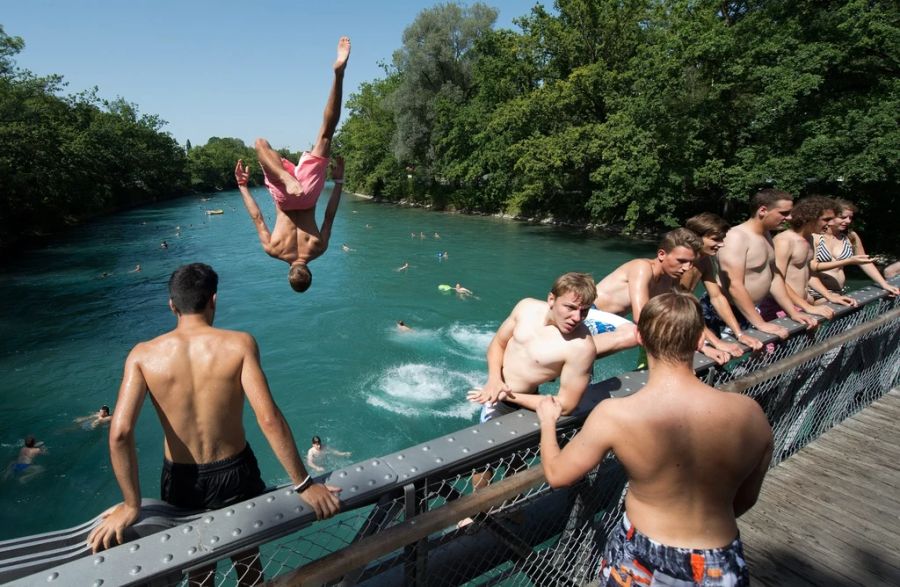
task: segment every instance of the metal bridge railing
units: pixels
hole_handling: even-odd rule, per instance
[[[217,585],[237,584],[240,578],[228,559],[231,555],[258,545],[265,576],[274,584],[456,585],[465,584],[580,584],[592,578],[607,534],[621,515],[625,476],[618,462],[610,456],[580,484],[564,490],[550,490],[543,482],[538,455],[539,427],[533,412],[521,411],[328,474],[325,482],[342,487],[342,514],[316,523],[310,510],[285,487],[225,509],[190,515],[158,526],[163,530],[93,556],[71,538],[83,539],[97,521],[55,534],[68,536],[66,545],[28,554],[28,538],[0,543],[0,580],[23,585],[77,585],[185,584],[187,572],[221,560],[215,579]],[[897,384],[900,367],[898,302],[872,286],[854,293],[860,308],[836,308],[839,315],[809,334],[793,321],[779,320],[793,335],[770,350],[735,360],[721,369],[699,354],[694,367],[708,383],[749,393],[765,408],[776,434],[776,463],[816,436],[869,403]],[[576,433],[589,409],[605,397],[628,395],[643,386],[646,374],[634,371],[592,385],[579,413],[560,422],[559,431],[564,443]],[[492,485],[472,492],[472,475],[488,468],[494,471]],[[16,547],[15,557],[3,557],[4,549]],[[462,528],[456,524],[469,516],[475,520]],[[768,344],[774,337],[752,332]]]

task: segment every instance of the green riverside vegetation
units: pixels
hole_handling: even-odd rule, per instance
[[[747,197],[761,187],[774,186],[800,196],[817,193],[853,199],[862,209],[858,224],[870,249],[899,250],[894,232],[899,210],[897,173],[900,165],[900,6],[895,2],[865,1],[557,0],[552,11],[537,5],[516,20],[517,30],[495,29],[496,10],[484,4],[440,4],[421,12],[407,29],[382,78],[363,83],[346,101],[349,114],[336,137],[336,152],[346,157],[348,189],[388,200],[403,200],[436,208],[615,226],[629,231],[671,228],[698,211],[713,211],[735,221],[745,218]],[[0,249],[24,236],[52,232],[83,217],[185,193],[234,188],[233,169],[235,159],[255,160],[254,150],[239,139],[212,137],[205,146],[183,147],[162,129],[165,123],[122,99],[103,101],[93,91],[64,97],[61,76],[38,77],[15,67],[13,59],[25,43],[0,29]],[[258,165],[253,165],[255,183],[262,182]]]

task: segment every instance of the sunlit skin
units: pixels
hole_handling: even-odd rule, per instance
[[[722,293],[716,272],[713,267],[713,259],[724,244],[724,236],[716,235],[701,235],[702,246],[701,251],[691,270],[684,273],[681,279],[681,285],[687,292],[693,292],[702,278],[712,305],[727,326],[731,328],[737,341],[745,344],[752,350],[758,350],[763,347],[761,341],[742,332],[727,300]],[[711,347],[702,345],[698,350],[722,365],[732,358],[742,356],[744,351],[740,345],[723,340],[713,331],[705,328],[705,340],[709,341]]]
[[[788,336],[787,329],[764,320],[755,309],[769,294],[791,319],[804,325],[808,328],[814,328],[817,324],[816,319],[797,310],[786,292],[783,277],[775,265],[775,252],[770,231],[778,228],[791,218],[793,202],[785,199],[776,201],[770,206],[760,206],[749,220],[731,229],[726,236],[724,245],[718,252],[722,288],[733,304],[750,324],[758,330],[784,338]]]
[[[810,263],[814,255],[812,237],[813,232],[823,230],[835,217],[834,210],[826,209],[816,218],[807,222],[798,229],[788,228],[773,238],[778,271],[784,276],[786,292],[793,305],[810,314],[819,315],[827,319],[834,318],[834,311],[828,306],[813,304],[811,296],[807,292],[810,282]]]
[[[649,299],[659,294],[668,292],[679,286],[680,279],[692,266],[696,258],[692,249],[684,246],[676,246],[669,252],[659,249],[654,259],[635,259],[620,266],[597,284],[597,296],[593,302],[598,309],[615,314],[624,315],[631,311],[635,323],[639,321],[641,309]]]
[[[590,307],[590,301],[582,301],[571,291],[557,297],[550,293],[546,302],[530,298],[520,301],[500,327],[491,342],[487,351],[488,367],[488,379],[483,388],[469,391],[468,400],[488,405],[503,399],[529,409],[536,409],[538,386],[558,377],[560,382],[559,397],[568,414],[576,407],[590,381],[590,374],[596,352],[593,340],[583,321]]]
[[[893,295],[900,295],[900,289],[888,283],[875,266],[871,257],[867,255],[858,234],[850,228],[854,217],[853,210],[845,209],[828,225],[828,230],[824,230],[815,238],[823,239],[826,247],[831,251],[832,261],[820,262],[816,260],[812,260],[811,267],[815,274],[813,279],[819,278],[823,287],[832,292],[841,292],[846,282],[845,266],[858,265],[862,271],[880,287]],[[849,239],[855,253],[849,258],[840,260],[836,258],[844,247],[844,238]]]

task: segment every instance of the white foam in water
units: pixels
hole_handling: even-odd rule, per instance
[[[457,354],[473,358],[483,358],[496,330],[485,326],[474,326],[455,323],[447,328],[447,336],[451,339],[454,344],[448,348]]]
[[[371,405],[395,413],[411,417],[427,415],[440,417],[471,418],[480,407],[466,400],[466,392],[476,386],[480,385],[484,375],[479,372],[465,372],[448,370],[439,366],[420,363],[408,363],[387,369],[374,383],[372,393],[366,393],[366,401]]]

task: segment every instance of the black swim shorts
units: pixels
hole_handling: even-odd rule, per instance
[[[161,476],[161,499],[174,506],[189,509],[216,509],[260,495],[265,489],[256,459],[248,443],[243,451],[233,457],[216,462],[201,464],[192,464],[174,463],[165,459]]]

